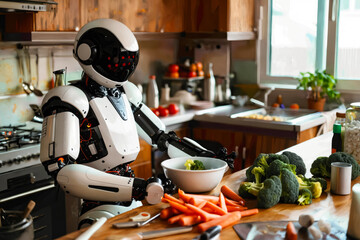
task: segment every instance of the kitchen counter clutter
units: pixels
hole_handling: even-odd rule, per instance
[[[340,237],[335,239],[344,239],[349,220],[349,214],[352,194],[343,196],[330,193],[330,185],[328,181],[328,186],[318,199],[313,199],[312,204],[303,206],[292,204],[286,204],[280,203],[268,209],[259,209],[259,213],[251,216],[242,217],[235,225],[227,227],[221,230],[220,239],[239,239],[239,236],[234,229],[239,227],[237,224],[264,221],[297,221],[301,214],[309,214],[313,216],[316,221],[323,219],[332,224],[332,229],[336,228]],[[112,223],[125,222],[130,221],[130,217],[138,215],[141,212],[149,212],[152,216],[158,213],[169,204],[166,203],[161,203],[152,206],[148,205],[137,208],[107,220],[106,223],[89,239],[140,239],[137,233],[174,227],[176,225],[171,225],[165,220],[157,218],[146,225],[139,228],[135,228],[117,229],[112,227]],[[320,136],[285,150],[292,151],[302,157],[307,167],[308,174],[312,162],[319,156],[328,156],[332,153],[330,148],[332,133],[327,133]],[[241,182],[246,181],[245,170],[240,171],[225,175],[220,184],[212,191],[205,194],[218,196],[223,185],[226,185],[236,192]],[[197,236],[199,233],[195,227],[187,232],[171,236],[171,239],[191,239]],[[74,239],[86,230],[83,229],[64,236],[58,239],[65,240]],[[256,208],[256,200],[246,200],[246,205],[249,209]],[[352,181],[352,186],[360,181],[359,177]],[[168,237],[156,238],[157,239],[169,239],[169,235]]]

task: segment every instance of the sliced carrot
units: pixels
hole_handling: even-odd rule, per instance
[[[191,197],[182,190],[180,189],[178,189],[178,193],[179,197],[180,198],[186,202],[188,203],[190,201]]]
[[[173,213],[173,215],[177,215],[181,213],[180,211],[176,209],[171,207],[171,209]]]
[[[164,198],[178,203],[181,204],[185,203],[179,199],[172,196],[166,193],[164,194]]]
[[[172,216],[174,215],[172,209],[172,207],[169,207],[162,209],[160,213],[160,218],[163,219],[167,219]]]
[[[224,211],[222,208],[211,202],[206,202],[206,206],[210,208],[211,210],[220,215],[224,215],[227,214],[227,211]],[[203,210],[205,210],[204,207]]]
[[[220,192],[219,197],[219,204],[220,208],[222,208],[227,214],[227,209],[225,201],[225,198],[222,192]]]
[[[220,190],[224,195],[226,197],[232,200],[239,202],[243,201],[244,202],[245,202],[243,198],[240,196],[234,191],[229,187],[227,185],[223,185]]]
[[[191,204],[185,204],[185,206],[189,209],[195,214],[196,214],[200,216],[202,221],[207,222],[205,221],[209,221],[215,218],[219,217],[220,216],[216,214],[212,214],[205,211],[200,208],[195,206]]]
[[[191,198],[190,199],[192,198],[204,200],[212,202],[216,204],[219,200],[219,197],[211,195],[207,195],[195,194],[186,194],[186,195]]]
[[[260,212],[259,211],[257,208],[253,208],[255,209],[250,209],[242,211],[241,212],[241,216],[244,217],[254,215]]]
[[[225,201],[227,205],[236,206],[245,206],[245,202],[239,202],[229,199],[225,197]]]
[[[168,217],[168,222],[169,224],[173,224],[179,221],[180,218],[184,216],[187,216],[187,214],[183,213],[181,214],[180,214],[173,216],[169,218]]]
[[[198,223],[202,222],[201,221],[201,217],[197,215],[186,215],[182,217],[178,220],[179,225],[184,226],[188,226]]]
[[[239,206],[233,206],[227,205],[227,208],[228,212],[241,211],[247,210],[248,209],[247,207]]]
[[[288,222],[287,226],[286,227],[286,232],[285,239],[288,240],[297,240],[298,235],[294,225],[292,222]]]
[[[178,203],[170,200],[168,200],[168,202],[170,205],[172,207],[183,213],[191,213],[193,212],[189,211],[188,207],[184,205]]]
[[[210,221],[205,222],[198,225],[198,228],[200,232],[204,232],[205,231],[209,228],[214,226],[219,225],[223,228],[234,224],[240,220],[241,218],[241,214],[238,210],[237,212],[232,212],[214,219]]]
[[[206,202],[206,200],[198,198],[191,197],[189,200],[189,203],[193,205],[197,206],[201,205],[205,200]]]

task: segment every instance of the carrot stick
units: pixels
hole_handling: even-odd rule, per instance
[[[180,211],[176,209],[171,207],[171,209],[173,213],[173,215],[177,215],[181,213]]]
[[[185,206],[189,209],[195,214],[199,215],[200,216],[202,221],[207,222],[205,221],[209,221],[215,218],[219,217],[220,216],[216,214],[212,214],[205,211],[200,208],[190,204],[185,204]]]
[[[229,199],[225,197],[225,199],[226,205],[237,206],[243,206],[246,204],[243,202],[237,202],[233,200]]]
[[[252,209],[250,209],[242,211],[241,212],[241,216],[244,217],[254,215],[258,213],[260,211],[256,208]]]
[[[164,194],[164,198],[178,203],[181,204],[182,204],[185,203],[180,200],[166,193]]]
[[[189,202],[191,198],[191,197],[182,190],[180,189],[178,189],[178,194],[180,199],[181,198],[183,200],[185,201],[183,202]]]
[[[216,204],[217,204],[218,200],[219,202],[219,197],[211,195],[207,195],[195,194],[186,194],[187,196],[191,198],[200,199],[212,202]]]
[[[206,202],[206,206],[210,208],[211,210],[220,215],[224,215],[227,214],[227,211],[225,211],[220,207],[216,205],[211,202]]]
[[[201,205],[205,200],[206,202],[206,200],[198,198],[191,197],[189,200],[189,203],[193,205],[197,206]]]
[[[239,202],[243,201],[244,202],[245,202],[243,198],[240,196],[234,191],[229,187],[227,185],[223,185],[220,190],[224,195],[226,197],[232,200]]]
[[[219,204],[220,208],[222,208],[227,214],[227,209],[225,201],[225,198],[222,192],[220,192],[219,197]]]
[[[206,231],[209,228],[214,226],[219,225],[223,228],[234,224],[240,220],[241,218],[241,214],[238,210],[237,212],[232,212],[214,219],[210,221],[199,224],[198,227],[199,231],[202,232]]]
[[[286,232],[285,239],[288,240],[297,240],[298,235],[294,225],[292,222],[288,222],[287,226],[286,227]]]
[[[179,221],[180,218],[187,215],[188,214],[183,213],[181,214],[180,214],[173,216],[169,218],[168,217],[168,222],[169,224],[173,224]]]
[[[188,226],[198,223],[202,222],[201,221],[201,217],[197,215],[186,215],[182,217],[178,220],[179,225],[184,226]]]
[[[189,211],[188,207],[185,206],[176,202],[174,202],[170,200],[168,200],[169,203],[171,207],[172,207],[178,210],[183,213],[190,213],[193,211]]]
[[[160,218],[163,219],[167,219],[172,216],[174,215],[172,209],[172,207],[169,207],[162,209],[160,213]]]
[[[247,210],[248,209],[247,207],[239,206],[233,206],[227,205],[227,208],[228,212],[241,211]]]

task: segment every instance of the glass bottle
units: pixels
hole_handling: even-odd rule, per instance
[[[204,100],[213,102],[215,99],[215,86],[216,82],[215,81],[215,77],[213,71],[213,64],[211,63],[209,63],[206,75],[204,81]]]
[[[342,112],[336,112],[336,115],[335,124],[340,124],[341,126],[341,131],[342,147],[342,151],[344,151],[344,142],[345,128],[346,114]]]
[[[336,123],[333,125],[333,129],[332,146],[332,153],[339,152],[343,151],[342,150],[342,146],[341,131],[341,125]]]
[[[156,81],[156,77],[155,75],[151,75],[150,77],[149,75],[149,81],[147,89],[147,98],[146,103],[149,108],[158,108],[159,106],[159,92],[158,87]]]
[[[345,129],[344,144],[344,151],[349,154],[350,154],[356,159],[359,164],[360,162],[360,102],[354,102],[356,103],[351,103],[349,108],[346,111]]]

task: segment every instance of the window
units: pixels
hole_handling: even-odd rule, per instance
[[[338,89],[352,89],[356,88],[360,90],[360,31],[358,30],[360,23],[360,0],[261,0],[258,6],[259,25],[258,60],[258,74],[260,83],[285,84],[297,85],[297,81],[294,77],[298,77],[300,72],[313,72],[317,69],[321,70],[325,69],[339,80],[338,85]]]

